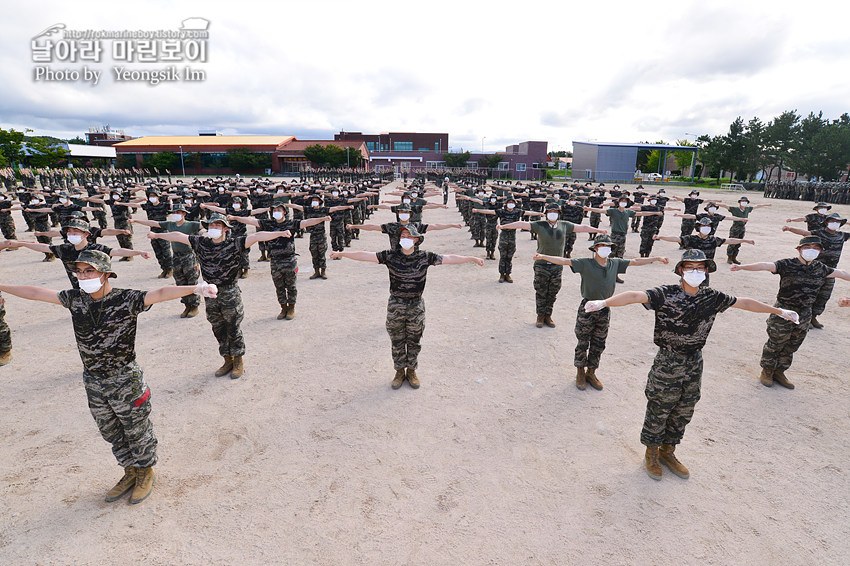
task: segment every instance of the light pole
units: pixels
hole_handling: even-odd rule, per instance
[[[483,137],[482,138],[482,155],[484,152],[484,141],[486,138],[486,136],[485,136]]]
[[[694,178],[694,168],[695,156],[697,152],[696,148],[692,153],[692,157],[690,169],[691,169],[691,181],[693,184]],[[695,134],[685,133],[686,136],[692,136],[697,137]]]
[[[185,170],[183,154],[182,146],[179,146],[180,152],[181,163],[182,175],[185,179]]]

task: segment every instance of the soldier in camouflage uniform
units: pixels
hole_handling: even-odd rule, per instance
[[[390,285],[390,294],[387,310],[386,328],[391,340],[393,361],[396,374],[390,386],[394,389],[401,388],[405,378],[413,389],[419,388],[420,382],[416,372],[418,365],[418,355],[421,349],[420,341],[424,332],[425,314],[425,305],[422,296],[425,287],[427,270],[431,266],[435,265],[473,262],[480,266],[484,263],[482,259],[469,256],[451,255],[441,255],[416,249],[416,242],[422,236],[413,225],[408,225],[400,233],[400,248],[375,253],[363,251],[335,251],[330,254],[332,258],[337,257],[384,264],[389,269]]]
[[[23,298],[62,305],[70,310],[77,344],[83,365],[83,377],[89,408],[103,438],[112,445],[112,451],[119,465],[124,466],[124,477],[106,494],[106,501],[115,501],[132,490],[130,503],[139,503],[149,496],[155,481],[154,465],[157,461],[157,441],[149,417],[151,409],[150,392],[135,357],[135,340],[138,315],[156,303],[177,298],[196,292],[214,297],[215,289],[211,286],[164,287],[150,292],[112,288],[109,279],[116,276],[111,266],[109,256],[98,250],[80,252],[76,267],[82,290],[67,290],[59,292],[39,287],[0,285],[0,290]]]
[[[511,277],[512,265],[512,258],[516,251],[516,230],[500,230],[501,226],[521,220],[526,215],[541,215],[541,213],[529,211],[525,211],[519,207],[515,197],[511,196],[505,200],[505,204],[494,210],[479,210],[479,213],[492,216],[498,219],[499,224],[495,227],[499,232],[498,249],[500,254],[499,263],[500,282],[514,283]]]
[[[730,227],[729,236],[730,239],[743,239],[746,232],[746,221],[740,219],[747,219],[752,211],[759,208],[772,206],[769,204],[759,204],[751,206],[748,197],[743,196],[738,199],[738,207],[732,207],[718,202],[719,207],[726,208],[735,219]],[[727,263],[741,265],[737,258],[740,248],[740,244],[730,244],[727,248]]]
[[[686,250],[673,271],[682,278],[678,285],[665,285],[645,291],[622,292],[608,299],[587,302],[584,309],[591,313],[606,307],[618,307],[641,302],[646,309],[655,311],[654,343],[660,348],[649,373],[645,391],[647,406],[640,442],[646,446],[645,464],[648,475],[655,480],[661,480],[661,463],[665,464],[674,474],[685,479],[689,478],[689,471],[677,458],[674,453],[694,412],[695,405],[699,400],[703,365],[702,350],[717,314],[731,307],[758,313],[772,313],[795,323],[800,320],[794,311],[771,306],[749,298],[731,296],[701,285],[707,272],[716,271],[716,262],[707,258],[701,250]]]
[[[821,239],[817,236],[810,235],[802,238],[797,247],[798,256],[777,261],[731,266],[731,271],[766,271],[780,275],[779,289],[776,300],[776,306],[793,310],[799,314],[800,325],[792,325],[778,317],[770,316],[767,322],[768,340],[764,346],[760,363],[762,369],[760,380],[763,385],[770,388],[775,383],[792,390],[794,386],[785,375],[785,370],[790,368],[794,354],[800,347],[806,336],[812,316],[812,307],[825,280],[829,278],[839,278],[850,281],[850,275],[845,271],[832,268],[817,259],[822,250]]]
[[[241,270],[241,260],[242,252],[258,241],[267,241],[283,236],[284,232],[258,232],[248,236],[228,237],[227,231],[231,226],[226,217],[214,212],[207,221],[202,221],[202,225],[207,229],[207,236],[190,235],[177,231],[158,234],[149,232],[148,239],[162,239],[189,245],[197,256],[204,282],[216,284],[219,295],[205,300],[206,314],[219,345],[219,352],[225,363],[215,371],[216,378],[229,374],[233,380],[240,378],[244,372],[243,358],[245,351],[245,344],[240,326],[245,314],[238,281]]]
[[[655,262],[668,263],[668,257],[643,257],[630,260],[610,257],[613,247],[613,241],[606,236],[598,236],[589,248],[595,255],[591,258],[578,258],[572,259],[538,254],[534,255],[534,260],[544,260],[554,264],[571,267],[572,272],[581,274],[581,290],[582,300],[578,308],[574,330],[577,338],[577,345],[575,349],[574,364],[577,369],[576,386],[579,390],[585,390],[587,383],[597,390],[602,390],[603,386],[596,375],[602,353],[605,349],[610,320],[610,309],[606,308],[591,312],[585,310],[585,304],[590,301],[610,298],[614,293],[617,275],[625,272],[628,267],[647,265]]]
[[[16,229],[12,213],[13,210],[22,210],[21,206],[15,205],[14,201],[14,197],[3,194],[4,195],[0,195],[0,229],[2,232],[4,238],[13,240],[17,239],[16,234]]]

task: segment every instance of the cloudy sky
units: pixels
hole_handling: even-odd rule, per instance
[[[690,134],[724,134],[736,116],[769,120],[785,110],[821,111],[830,119],[850,110],[850,33],[846,33],[850,7],[836,2],[728,1],[625,2],[457,1],[406,2],[313,0],[268,2],[43,2],[5,6],[0,48],[0,128],[31,128],[38,134],[66,137],[81,136],[89,127],[109,124],[131,135],[194,135],[201,129],[215,129],[226,134],[281,134],[306,139],[328,139],[341,130],[366,132],[405,131],[449,132],[452,149],[496,151],[522,140],[547,140],[551,150],[572,149],[572,141],[674,141]],[[45,65],[52,71],[88,68],[103,72],[99,83],[36,80],[32,38],[56,23],[68,30],[176,30],[190,16],[209,19],[208,62],[189,64],[207,75],[203,82],[170,81],[155,85],[115,80],[113,67],[149,71],[166,69],[170,63],[114,61],[111,41],[103,41],[100,62],[56,61]]]

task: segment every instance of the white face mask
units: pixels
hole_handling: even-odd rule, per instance
[[[516,205],[514,205],[516,204],[511,202],[506,205],[506,207],[510,210],[514,209]]]
[[[711,227],[709,226],[701,226],[700,229],[699,229],[702,234],[709,234],[711,231]]]
[[[700,284],[703,283],[706,277],[706,273],[701,271],[693,270],[683,271],[683,278],[687,284],[693,287],[699,287]]]
[[[274,211],[272,214],[273,218],[277,220],[279,220],[283,219],[284,215],[285,214],[281,211]]]
[[[491,198],[490,201],[491,204],[495,204],[497,201],[497,199],[495,198]]]
[[[257,194],[263,194],[264,192],[264,190],[260,188],[261,189],[257,189]]]
[[[158,202],[158,198],[154,197],[150,197],[149,200],[152,204],[157,204]]]
[[[599,256],[603,258],[607,258],[610,254],[612,250],[612,248],[608,246],[601,246],[596,249],[596,252]]]
[[[178,222],[181,220],[182,216],[181,214],[171,214],[169,217],[169,219],[173,222]]]
[[[820,251],[812,248],[810,248],[801,250],[800,254],[805,261],[810,262],[816,259],[819,255]]]
[[[401,238],[399,243],[401,247],[405,250],[407,250],[411,249],[414,245],[415,241],[413,239],[409,238]]]
[[[410,204],[410,200],[409,198],[405,198],[401,201],[405,204]]]
[[[712,214],[716,213],[717,209],[716,207],[711,207],[707,209],[710,214]]]
[[[620,201],[619,203],[619,207],[621,208],[625,208],[627,203],[623,201]]]
[[[68,199],[64,198],[61,198],[59,199],[60,203],[65,204],[68,202]]]
[[[67,241],[73,245],[77,245],[83,241],[83,237],[82,236],[77,234],[72,234],[74,235],[68,235],[67,239],[69,240]]]
[[[103,285],[100,277],[90,279],[78,280],[81,289],[85,292],[89,294],[93,294],[100,290]]]
[[[573,206],[577,205],[577,201],[573,200],[570,200],[569,203],[569,205]]]
[[[408,221],[410,218],[410,214],[408,213],[399,213],[399,219],[402,221]]]
[[[233,205],[233,209],[236,210],[240,210],[241,208],[241,204],[237,203],[234,203]]]
[[[556,213],[547,213],[547,218],[550,222],[554,222],[558,220],[560,214]]]
[[[311,205],[314,208],[318,208],[320,204],[320,202],[319,201],[313,201]]]
[[[208,236],[213,239],[217,239],[222,236],[222,231],[223,230],[219,229],[210,228],[208,231]]]
[[[698,194],[691,194],[690,197],[692,199],[696,199],[698,196]]]
[[[650,199],[650,204],[654,206],[655,205],[657,204],[657,200],[656,199],[652,199],[651,201]]]
[[[743,202],[739,202],[739,206],[741,209],[745,209],[749,204],[749,202],[745,202],[747,201]]]
[[[219,194],[224,193],[224,189],[223,188],[219,188],[221,189],[218,189],[218,192],[221,193]]]
[[[836,222],[831,222],[826,225],[829,230],[836,231],[840,228],[840,224]]]
[[[31,200],[30,205],[33,206],[37,205],[40,202],[37,200]]]
[[[339,196],[339,192],[335,191],[333,191],[332,194],[333,197],[337,197]]]
[[[824,208],[820,208],[816,210],[818,214],[824,215],[827,213],[828,209]]]

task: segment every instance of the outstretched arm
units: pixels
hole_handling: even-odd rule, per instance
[[[554,264],[565,266],[571,266],[571,259],[557,256],[553,256],[542,254],[536,253],[532,259],[536,261],[536,260],[540,260],[547,261]]]
[[[337,257],[342,258],[346,258],[359,261],[378,263],[377,254],[373,252],[361,251],[333,251],[328,255],[333,259]]]
[[[461,224],[428,224],[428,231],[439,230],[450,229],[455,228],[459,229],[463,227]]]
[[[649,302],[649,298],[645,292],[641,291],[627,291],[615,295],[609,298],[604,300],[588,301],[585,305],[586,312],[593,312],[606,307],[619,307],[637,303],[645,303]]]
[[[507,229],[509,230],[516,229],[529,230],[531,226],[530,222],[522,221],[517,221],[511,223],[499,225],[498,228],[503,230]]]
[[[573,230],[576,233],[588,233],[607,234],[607,229],[594,228],[594,227],[588,225],[576,224]]]
[[[360,224],[362,225],[349,224],[347,228],[352,229],[370,231],[381,231],[381,226],[374,224]],[[429,230],[431,227],[429,224]]]
[[[0,291],[26,299],[40,301],[57,304],[61,304],[58,297],[58,291],[35,286],[11,285],[0,285]]]
[[[140,256],[144,259],[150,259],[150,252],[139,250],[130,249],[122,248],[113,248],[110,253],[110,257],[125,257]]]
[[[843,279],[850,282],[850,275],[847,271],[838,269],[834,269],[832,273],[826,277],[838,278]]]
[[[174,232],[158,233],[150,232],[146,235],[150,239],[162,239],[168,241],[182,243],[186,245],[190,245],[189,236],[181,232]]]
[[[253,245],[255,242],[268,241],[281,237],[291,237],[291,233],[288,229],[284,231],[263,231],[257,232],[246,237],[245,246],[247,248]]]
[[[795,234],[797,234],[803,236],[810,236],[812,233],[806,230],[804,230],[800,228],[796,228],[787,226],[783,226],[782,229],[783,232],[789,231]]]
[[[775,314],[795,323],[799,325],[799,316],[796,312],[771,306],[751,298],[743,297],[738,297],[732,307],[739,309],[757,313],[764,313]]]
[[[653,236],[653,240],[661,240],[670,242],[675,243],[681,243],[681,240],[679,236],[663,236],[656,234],[654,235]]]
[[[442,265],[452,265],[466,263],[475,263],[480,266],[484,266],[484,260],[480,258],[469,256],[447,254],[442,256]]]
[[[329,222],[332,220],[330,216],[325,216],[323,217],[317,217],[304,220],[300,221],[300,229],[307,228],[319,224],[323,222]],[[378,229],[380,230],[380,226]]]
[[[148,306],[157,303],[180,298],[195,293],[200,294],[206,297],[215,298],[217,294],[217,289],[215,285],[204,282],[194,286],[167,286],[147,292],[145,296],[144,305]]]
[[[640,257],[638,258],[634,258],[629,260],[629,267],[636,266],[642,266],[657,262],[665,264],[669,264],[669,259],[666,257]]]
[[[775,263],[771,262],[760,262],[758,263],[747,264],[739,265],[734,265],[730,266],[730,271],[768,271],[772,273],[776,273],[775,269],[776,269]]]
[[[228,214],[227,219],[232,221],[236,221],[246,225],[250,225],[255,227],[259,227],[260,223],[256,218],[229,215]]]
[[[750,239],[727,238],[723,244],[727,245],[746,244],[755,245],[754,240]]]

